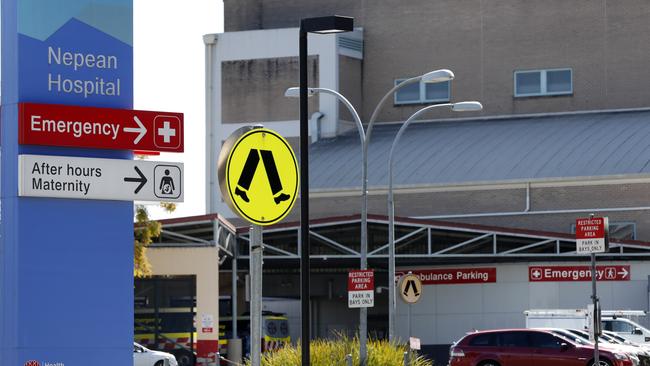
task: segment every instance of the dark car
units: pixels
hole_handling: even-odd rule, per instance
[[[579,344],[544,330],[518,329],[481,331],[468,334],[453,345],[450,351],[450,366],[589,366],[594,364],[593,359],[594,351],[592,345]],[[599,349],[600,365],[615,366],[632,366],[633,364],[629,357],[624,353],[606,349]]]

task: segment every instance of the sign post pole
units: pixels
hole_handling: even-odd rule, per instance
[[[604,217],[595,218],[593,213],[589,218],[576,219],[576,252],[579,254],[590,254],[591,258],[591,275],[592,289],[593,313],[591,326],[593,330],[594,344],[594,365],[600,365],[599,356],[598,338],[600,334],[601,323],[600,322],[600,311],[598,302],[596,280],[597,282],[596,253],[603,253],[608,251],[608,219]]]
[[[220,189],[225,202],[238,215],[252,224],[249,233],[251,291],[250,298],[250,352],[252,366],[261,365],[262,333],[262,285],[263,253],[262,226],[275,224],[283,219],[291,210],[295,202],[298,190],[298,169],[295,155],[288,142],[276,132],[258,125],[242,127],[231,134],[224,143],[219,155],[218,173]],[[237,284],[233,281],[233,292]],[[236,302],[235,295],[232,301]]]
[[[595,253],[591,253],[591,263],[592,285],[592,297],[594,309],[593,323],[594,331],[594,365],[600,365],[599,359],[599,355],[598,340],[600,324],[597,323],[600,321],[600,317],[598,314],[600,310],[598,306],[598,302],[596,286],[596,264]]]
[[[412,323],[412,305],[410,302],[408,305],[408,336],[409,338],[412,337],[412,327],[411,329]]]
[[[404,302],[408,304],[407,328],[409,340],[409,342],[412,338],[411,319],[412,308],[411,310],[412,304],[416,303],[420,298],[422,294],[422,283],[417,275],[409,271],[408,273],[400,278],[399,285],[400,295]]]
[[[261,362],[262,315],[262,270],[263,264],[262,258],[263,254],[262,231],[262,226],[258,225],[252,225],[250,229],[250,263],[251,285],[251,308],[250,312],[251,316],[250,320],[251,338],[250,344],[251,346],[251,361],[253,366],[260,366]]]
[[[77,106],[131,109],[133,101],[133,0],[22,1],[18,0],[1,0],[2,62],[0,145],[0,197],[2,212],[0,225],[0,364],[5,365],[127,365],[133,362],[133,203],[129,200],[106,200],[19,196],[19,155],[30,155],[131,160],[133,153],[127,149],[99,149],[92,144],[86,148],[32,145],[20,142],[20,103],[29,102]],[[75,178],[64,185],[60,180],[53,187],[55,193],[67,188],[83,186]],[[64,124],[56,120],[57,131]],[[110,126],[103,125],[101,129],[107,133]],[[81,288],[85,296],[78,296]]]

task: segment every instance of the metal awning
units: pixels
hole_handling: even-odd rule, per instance
[[[570,234],[418,219],[396,218],[396,256],[399,266],[426,264],[475,263],[540,260],[558,261],[585,258],[576,254],[574,235]],[[229,268],[233,256],[237,256],[240,268],[248,265],[248,227],[235,227],[219,215],[206,215],[162,221],[162,233],[151,246],[180,247],[187,246],[220,245],[222,268]],[[310,225],[311,260],[314,269],[351,268],[360,262],[360,215],[312,220]],[[300,256],[299,222],[290,222],[264,228],[264,268],[298,268]],[[378,268],[386,267],[388,256],[388,221],[386,216],[370,215],[368,221],[368,259],[371,266]],[[650,243],[630,240],[611,240],[609,252],[600,256],[615,259],[632,259],[650,256]]]

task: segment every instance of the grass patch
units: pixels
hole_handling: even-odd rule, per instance
[[[310,342],[310,366],[346,366],[346,356],[351,353],[353,360],[353,365],[359,365],[359,341],[358,337],[351,338],[345,335],[338,334],[334,339],[318,339]],[[404,352],[409,351],[407,345],[383,340],[369,339],[367,344],[368,350],[368,366],[403,366]],[[262,366],[301,366],[301,347],[289,345],[273,352],[262,354]],[[433,362],[416,353],[411,351],[410,356],[411,361],[408,366],[433,366]],[[246,361],[246,365],[250,365],[250,361]]]

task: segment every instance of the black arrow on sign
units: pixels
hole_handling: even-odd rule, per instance
[[[125,182],[138,182],[140,183],[133,193],[138,194],[139,192],[144,186],[147,182],[147,178],[146,177],[137,166],[135,167],[134,168],[136,172],[137,172],[139,176],[138,178],[126,177],[124,179]]]

